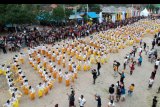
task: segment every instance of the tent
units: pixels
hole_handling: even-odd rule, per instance
[[[88,12],[87,15],[91,18],[99,18],[99,14],[98,16],[95,12]]]
[[[149,14],[148,10],[145,8],[142,12],[141,10],[140,16],[148,16]]]
[[[69,19],[81,19],[83,18],[79,15],[70,15]]]

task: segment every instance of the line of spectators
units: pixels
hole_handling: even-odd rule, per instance
[[[0,49],[2,49],[4,53],[7,53],[6,48],[10,51],[19,51],[21,47],[26,47],[24,46],[31,47],[35,46],[41,43],[47,43],[47,44],[62,40],[63,39],[68,39],[66,38],[73,39],[79,37],[83,37],[88,36],[93,33],[96,32],[107,30],[111,28],[114,28],[123,26],[129,24],[131,24],[145,17],[138,17],[134,17],[121,21],[116,21],[115,23],[109,22],[97,23],[93,23],[92,25],[85,23],[87,24],[81,25],[73,25],[62,27],[58,27],[53,26],[49,28],[44,27],[41,29],[35,28],[37,27],[31,28],[26,28],[22,31],[15,33],[10,33],[6,36],[1,36],[0,39]]]

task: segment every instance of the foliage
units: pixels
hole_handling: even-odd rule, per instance
[[[88,4],[89,11],[95,12],[98,13],[101,11],[100,5],[98,4]]]
[[[26,4],[1,4],[0,7],[0,22],[3,24],[9,23],[16,24],[20,24],[31,23],[36,21],[35,18],[39,10],[38,9],[38,5]]]

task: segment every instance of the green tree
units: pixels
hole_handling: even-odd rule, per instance
[[[61,21],[65,19],[64,10],[62,6],[60,4],[59,6],[52,10],[52,18],[53,16],[54,20],[59,21]]]
[[[100,5],[98,4],[88,4],[89,11],[95,12],[98,13],[101,11]]]

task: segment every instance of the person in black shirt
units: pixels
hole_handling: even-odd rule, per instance
[[[97,76],[101,75],[100,74],[100,71],[99,71],[101,67],[101,66],[100,62],[97,62],[97,67],[98,75]]]
[[[101,99],[99,95],[95,95],[95,99],[97,102],[97,107],[101,107]]]
[[[110,100],[114,100],[114,90],[115,92],[114,88],[114,84],[112,84],[109,88],[109,98]]]
[[[157,107],[157,101],[158,103],[157,99],[157,96],[154,96],[153,100],[152,107]]]
[[[92,70],[93,79],[93,83],[94,85],[97,77],[97,73],[95,69]]]
[[[146,43],[144,41],[144,52],[146,48]]]
[[[155,44],[155,40],[153,38],[152,45],[152,49],[154,49]]]
[[[156,70],[154,70],[151,74],[150,78],[154,79],[156,74]]]
[[[72,90],[70,95],[69,96],[69,107],[74,107],[75,105],[74,106],[75,96],[74,98],[75,93],[74,90]]]

